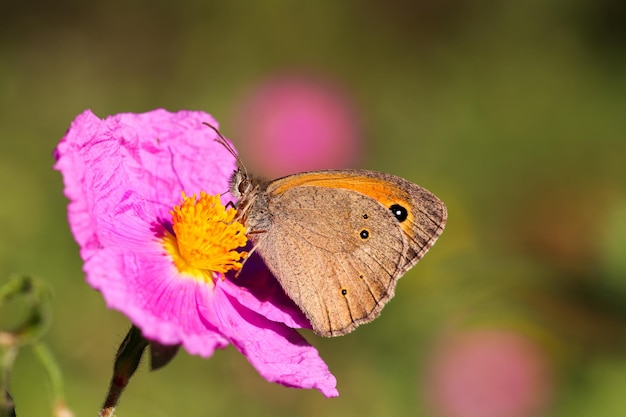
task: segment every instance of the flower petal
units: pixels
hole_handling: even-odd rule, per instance
[[[210,306],[221,325],[222,331],[266,380],[279,383],[291,387],[317,389],[327,397],[334,397],[338,396],[335,377],[331,374],[326,364],[320,357],[316,349],[309,344],[297,331],[270,320],[240,304],[237,299],[228,294],[226,287],[234,285],[227,280],[216,282],[215,296]]]
[[[210,285],[177,274],[176,269],[158,246],[151,248],[147,245],[143,252],[133,252],[115,248],[107,248],[99,251],[85,263],[85,270],[89,284],[101,292],[108,307],[121,311],[142,330],[144,337],[167,345],[182,344],[189,353],[207,357],[212,355],[215,349],[227,346],[229,342],[218,329],[203,319],[207,301],[212,290]]]
[[[65,180],[65,193],[71,202],[68,210],[70,225],[79,244],[85,252],[83,258],[88,257],[90,252],[102,246],[98,235],[96,222],[111,224],[110,220],[101,216],[115,217],[113,224],[120,221],[118,216],[126,214],[131,217],[136,214],[153,218],[169,219],[169,209],[178,202],[182,191],[190,195],[204,191],[213,194],[228,192],[228,181],[237,164],[234,158],[221,144],[215,142],[216,135],[214,131],[201,123],[208,122],[217,127],[217,122],[209,115],[203,112],[183,111],[172,113],[160,109],[142,114],[119,114],[100,121],[89,109],[77,117],[55,151],[57,161],[55,168],[62,172]],[[127,201],[134,193],[142,204]],[[116,196],[110,195],[115,186],[120,186]],[[232,198],[225,194],[223,201],[227,202]]]
[[[236,299],[239,303],[273,321],[283,323],[292,328],[311,328],[310,323],[304,314],[287,295],[260,258],[254,254],[246,263],[240,274],[237,278],[229,278],[235,285],[223,287],[224,291]]]

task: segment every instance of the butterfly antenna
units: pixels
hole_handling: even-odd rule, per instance
[[[218,128],[207,122],[202,123],[207,126],[213,130],[219,137],[213,140],[219,143],[227,149],[235,158],[239,166],[243,171],[244,174],[247,178],[248,174],[246,168],[242,161],[234,149],[228,142],[225,137],[221,134]]]

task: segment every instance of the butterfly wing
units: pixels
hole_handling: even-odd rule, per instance
[[[267,189],[267,206],[272,225],[256,241],[258,251],[287,294],[307,315],[316,333],[325,336],[337,336],[350,332],[360,324],[368,322],[377,317],[385,304],[394,294],[397,279],[419,260],[432,245],[443,229],[446,217],[445,206],[433,195],[421,187],[395,176],[367,171],[320,171],[287,177],[271,183]]]

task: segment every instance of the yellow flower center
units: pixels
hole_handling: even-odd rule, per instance
[[[180,206],[176,206],[171,210],[174,235],[167,232],[163,239],[163,245],[180,273],[212,284],[214,273],[224,273],[230,270],[239,270],[242,266],[242,260],[247,256],[247,252],[239,252],[235,249],[245,246],[247,242],[245,226],[234,220],[236,210],[232,208],[226,209],[221,203],[219,196],[210,196],[201,191],[200,198],[196,199],[196,194],[188,198],[183,192]]]

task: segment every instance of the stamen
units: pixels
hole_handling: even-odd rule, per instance
[[[163,239],[164,247],[173,260],[177,268],[181,273],[206,282],[212,282],[214,273],[224,274],[230,270],[239,270],[242,266],[242,260],[247,256],[247,252],[237,252],[237,248],[243,247],[247,244],[246,230],[244,226],[235,220],[236,209],[231,208],[227,209],[221,204],[220,196],[211,196],[201,191],[200,196],[196,201],[196,194],[188,198],[183,192],[180,206],[176,206],[171,210],[174,235],[167,232]]]

